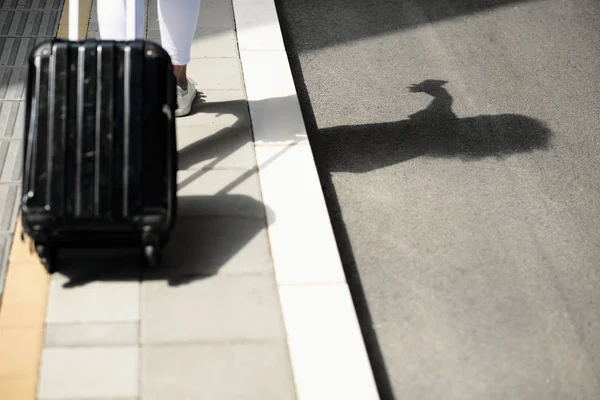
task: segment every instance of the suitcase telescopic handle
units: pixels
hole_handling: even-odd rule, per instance
[[[145,0],[126,0],[126,40],[134,40],[142,37],[143,18],[139,18],[145,8]],[[79,30],[80,0],[69,0],[69,16],[68,20],[69,36],[69,40],[78,42],[80,33]],[[100,2],[104,0],[96,0]]]

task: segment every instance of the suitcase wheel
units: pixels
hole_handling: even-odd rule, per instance
[[[146,232],[142,237],[142,250],[145,267],[154,268],[158,267],[161,262],[161,252],[162,248],[161,243],[160,236],[154,233]]]
[[[57,250],[47,245],[36,245],[36,250],[39,256],[41,262],[48,273],[52,274],[57,271],[57,264],[56,260],[57,256]]]
[[[155,268],[159,266],[161,259],[160,248],[155,245],[146,244],[143,249],[146,266],[151,268]]]

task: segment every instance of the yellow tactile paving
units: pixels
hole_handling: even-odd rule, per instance
[[[30,261],[11,261],[8,268],[6,286],[0,311],[0,328],[38,328],[43,327],[45,315],[45,304],[47,300],[49,280],[49,276],[44,269],[38,260],[33,259]]]
[[[41,354],[43,347],[46,309],[50,279],[36,254],[30,251],[29,243],[21,240],[21,225],[17,224],[10,253],[4,291],[0,305],[0,400],[36,400],[36,395]],[[83,37],[88,27],[92,0],[81,0],[80,5],[80,37]],[[68,33],[68,0],[66,0],[62,14],[57,37],[66,38]]]
[[[11,250],[2,302],[0,308],[0,399],[22,400],[35,399],[40,359],[43,344],[44,324],[50,279],[48,275],[35,254],[30,253],[28,244],[20,240],[21,225],[16,228]]]

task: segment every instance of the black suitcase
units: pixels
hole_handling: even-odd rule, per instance
[[[159,262],[162,248],[167,242],[176,218],[177,156],[174,112],[176,107],[176,84],[170,57],[159,45],[141,40],[133,40],[124,42],[88,40],[79,41],[55,39],[38,46],[30,55],[27,87],[21,215],[24,233],[30,237],[43,264],[50,273],[56,271],[56,251],[62,247],[86,247],[139,246],[144,260],[153,266]]]

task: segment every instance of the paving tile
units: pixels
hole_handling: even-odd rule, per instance
[[[38,389],[38,398],[47,400],[82,399],[127,398],[136,398],[139,394],[139,347],[51,347],[43,350]]]
[[[199,25],[195,33],[191,49],[191,58],[238,58],[237,43],[234,29],[227,30]],[[149,30],[147,36],[148,40],[161,44],[160,30]]]
[[[0,234],[0,297],[4,289],[4,285],[6,277],[6,273],[11,243],[11,239],[10,235],[6,234]]]
[[[208,90],[198,85],[199,94],[192,108],[191,114],[185,117],[177,119],[177,127],[178,129],[190,126],[198,126],[239,127],[243,126],[250,127],[250,122],[248,104],[243,90]]]
[[[4,0],[0,3],[3,10],[13,9],[22,10],[39,9],[60,11],[63,2],[62,0]]]
[[[204,341],[253,340],[280,338],[285,336],[282,323],[276,285],[271,275],[247,275],[243,276],[225,275],[218,275],[213,277],[188,281],[181,285],[172,286],[163,281],[145,281],[142,285],[142,305],[141,338],[142,344],[184,343]]]
[[[51,281],[47,308],[46,323],[62,323],[137,322],[139,318],[139,281],[121,281],[117,274],[113,281],[108,278],[73,287],[64,287],[70,281],[61,268],[61,273],[54,274]],[[87,268],[83,261],[79,267],[70,267],[75,270]]]
[[[91,13],[92,18],[90,18],[90,20],[88,24],[88,31],[99,31],[99,26],[97,18],[97,12],[92,12],[94,13]]]
[[[197,346],[146,347],[142,349],[142,395],[144,400],[185,399],[233,399],[256,400],[289,400],[296,399],[293,389],[294,385],[284,342],[268,343]]]
[[[92,21],[96,21],[97,23],[97,1],[99,0],[93,0],[91,4],[90,11],[90,22]],[[148,5],[147,6],[148,8]],[[147,10],[146,11],[147,13]]]
[[[280,288],[281,303],[288,337],[289,349],[299,398],[354,399],[375,400],[379,398],[348,287],[344,284],[332,285],[287,285]]]
[[[231,1],[217,0],[202,0],[200,10],[198,21],[198,27],[202,27],[219,28],[223,30],[230,30],[234,28],[232,6]],[[148,9],[148,30],[155,30],[159,29],[157,6],[150,6]]]
[[[21,37],[25,36],[44,37],[54,37],[58,29],[60,15],[58,11],[44,11],[40,10],[30,11],[24,11],[19,10],[15,11],[4,11],[0,13],[0,36],[6,36]]]
[[[23,100],[25,97],[25,84],[27,76],[27,69],[20,67],[0,67],[0,100]]]
[[[257,219],[226,217],[209,218],[179,218],[173,231],[169,242],[164,251],[161,269],[144,272],[144,280],[168,279],[172,283],[188,280],[192,277],[207,276],[218,274],[247,274],[251,273],[266,274],[273,274],[273,270],[268,239],[264,220]]]
[[[290,142],[301,143],[308,143],[306,131],[287,57],[285,51],[259,52],[243,52],[241,54],[241,61],[244,67],[245,81],[255,140],[257,144],[286,143]]]
[[[36,390],[34,382],[36,377],[23,375],[16,377],[8,377],[0,378],[0,399],[36,399]]]
[[[178,172],[178,196],[179,208],[178,215],[185,217],[206,216],[241,216],[253,218],[263,218],[264,212],[262,205],[258,176],[255,170],[201,170],[191,171],[187,170]]]
[[[256,164],[256,160],[251,130],[247,127],[233,127],[190,126],[179,128],[177,132],[179,153],[178,157],[179,169],[194,170],[205,168],[217,168],[240,169],[245,170],[251,168]]]
[[[25,117],[25,103],[20,101],[0,101],[0,139],[16,138],[20,139],[23,138]]]
[[[199,90],[222,89],[233,89],[242,90],[243,88],[241,69],[239,60],[230,58],[203,58],[199,59],[192,59],[187,68],[188,76],[196,81]]]
[[[27,241],[22,241],[20,235],[23,232],[20,215],[17,215],[17,218],[15,230],[13,236],[12,235],[13,244],[10,249],[9,256],[9,260],[12,264],[12,262],[38,262],[39,260],[34,254]]]
[[[90,324],[50,324],[45,327],[45,347],[90,346],[134,346],[138,345],[139,339],[139,323],[94,323]]]
[[[192,44],[191,53],[192,58],[218,57],[227,58],[239,58],[238,50],[235,32],[233,29],[225,30],[208,26],[199,25],[195,33]]]
[[[48,286],[49,276],[39,262],[11,262],[6,275],[6,286],[3,293],[1,314],[0,319],[0,328],[34,328],[39,329],[43,326],[46,309],[46,304],[48,297]]]
[[[11,37],[7,38],[0,37],[0,66],[19,66],[23,67],[27,66],[28,58],[34,47],[50,39],[47,38],[15,38]]]
[[[26,376],[31,377],[35,376],[39,361],[40,353],[43,343],[43,338],[39,329],[25,328],[21,327],[15,328],[2,327],[0,330],[0,361],[0,379],[10,377]]]
[[[292,283],[345,282],[345,278],[327,210],[309,144],[294,146],[257,146],[255,150],[260,170],[260,179],[264,205],[271,211],[267,213],[271,246],[277,280],[281,284]]]
[[[239,46],[240,50],[285,50],[275,4],[273,0],[233,0],[233,4],[235,12],[235,21]]]
[[[224,28],[233,29],[234,25],[233,10],[231,1],[217,0],[202,0],[198,22],[198,26]]]
[[[98,30],[88,30],[87,35],[86,37],[89,39],[94,39],[99,40],[100,38],[100,34]]]
[[[18,203],[20,195],[20,186],[16,184],[0,184],[0,205],[3,205],[0,209],[0,233],[11,233],[14,231],[16,222]]]
[[[0,139],[0,183],[20,183],[22,174],[22,154],[23,148],[21,140],[4,140]]]

